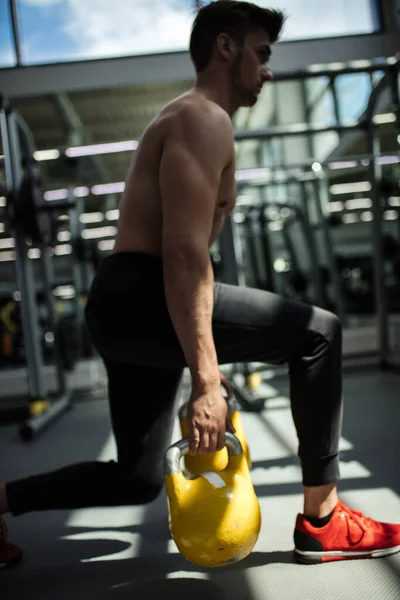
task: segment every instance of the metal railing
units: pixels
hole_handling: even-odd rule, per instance
[[[374,294],[376,309],[378,336],[378,360],[382,367],[390,366],[389,329],[389,317],[387,307],[387,293],[384,276],[383,237],[383,210],[380,192],[380,176],[382,163],[390,163],[389,157],[395,157],[399,149],[388,152],[381,152],[379,140],[379,125],[374,122],[374,112],[383,93],[389,90],[392,101],[391,112],[395,114],[397,127],[400,123],[399,77],[400,55],[366,67],[353,68],[349,67],[287,73],[276,77],[276,81],[286,81],[325,75],[329,76],[362,72],[385,71],[384,75],[373,89],[365,112],[357,122],[350,124],[337,123],[329,126],[320,125],[300,124],[272,127],[262,130],[235,132],[235,141],[254,140],[264,141],[273,138],[303,135],[308,136],[328,132],[344,133],[358,131],[365,137],[367,150],[366,154],[330,157],[325,162],[312,158],[297,164],[261,165],[262,172],[258,182],[256,171],[253,179],[250,172],[248,181],[239,180],[238,186],[265,186],[268,177],[273,185],[274,173],[281,171],[278,183],[285,183],[306,180],[316,182],[325,196],[325,205],[329,199],[328,183],[324,169],[334,162],[356,161],[366,168],[371,189],[373,220],[371,221],[373,250]],[[238,237],[235,233],[235,224],[232,219],[228,219],[226,230],[222,232],[220,248],[223,262],[227,263],[226,282],[234,284],[243,284],[244,276],[243,254]],[[322,210],[321,196],[316,204],[319,226],[322,230],[325,242],[339,316],[344,318],[344,310],[339,274],[335,265],[329,228]],[[311,167],[317,161],[321,168],[318,172],[313,172]]]

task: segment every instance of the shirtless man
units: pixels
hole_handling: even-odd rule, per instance
[[[342,421],[341,326],[336,316],[322,309],[282,298],[267,292],[214,282],[209,250],[235,205],[235,165],[232,117],[240,106],[254,106],[263,84],[272,80],[269,64],[272,44],[278,39],[284,18],[281,13],[260,8],[252,4],[220,0],[200,9],[193,27],[190,50],[197,76],[193,89],[165,106],[143,134],[121,199],[118,232],[113,254],[104,260],[92,284],[87,310],[87,318],[93,341],[103,359],[108,373],[110,412],[118,453],[118,461],[81,463],[0,486],[0,513],[11,512],[14,516],[36,510],[136,504],[152,501],[162,489],[162,475],[155,467],[170,441],[176,392],[184,367],[188,367],[193,382],[188,408],[192,454],[210,452],[225,446],[225,431],[232,428],[220,384],[230,387],[219,371],[219,365],[244,361],[288,364],[293,418],[298,436],[304,498],[303,513],[297,515],[294,534],[296,560],[308,563],[388,555],[400,550],[400,526],[374,522],[344,505],[338,498],[339,460],[338,448]],[[7,563],[21,554],[20,549],[6,541],[5,523],[1,520],[0,562]],[[162,429],[167,434],[160,444],[154,442]]]

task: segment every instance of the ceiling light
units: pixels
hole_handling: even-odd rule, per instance
[[[288,272],[289,270],[289,265],[286,260],[282,258],[278,258],[273,262],[274,269],[277,273],[281,273]]]
[[[33,259],[39,259],[41,255],[41,253],[40,249],[36,248],[30,248],[27,254],[28,258]]]
[[[119,215],[120,213],[119,209],[113,209],[115,210],[110,210],[105,213],[106,219],[110,221],[114,221],[119,219]]]
[[[283,223],[279,221],[269,222],[268,226],[271,231],[279,231],[283,229]]]
[[[350,224],[355,223],[359,221],[359,217],[358,214],[354,213],[349,213],[351,214],[345,214],[342,216],[342,220],[344,224]]]
[[[69,193],[68,189],[59,189],[57,190],[51,190],[44,193],[44,199],[47,201],[51,201],[58,200],[67,199],[69,195]]]
[[[345,194],[371,191],[371,184],[368,182],[353,182],[355,183],[338,184],[330,186],[330,191],[332,195],[341,194]]]
[[[57,235],[57,240],[60,242],[66,242],[70,241],[72,236],[70,231],[59,231]]]
[[[104,237],[108,237],[116,235],[117,231],[117,228],[113,226],[104,227],[87,229],[86,229],[81,232],[82,239],[94,239]]]
[[[355,199],[346,201],[345,204],[346,209],[351,210],[370,208],[372,207],[372,200],[368,198],[362,198],[358,199]]]
[[[329,212],[342,212],[344,209],[344,203],[340,201],[333,201],[335,202],[331,202],[328,204],[328,208]]]
[[[384,212],[383,216],[385,220],[397,220],[399,215],[398,216],[398,211],[392,210],[388,210]]]
[[[102,240],[97,244],[100,251],[112,251],[114,247],[115,243],[115,240]]]
[[[14,248],[15,246],[15,242],[14,238],[3,238],[5,239],[0,239],[0,249],[5,249]]]
[[[0,255],[0,262],[6,262],[15,261],[15,253],[14,251],[11,251],[7,252],[1,252]]]
[[[89,196],[90,192],[89,188],[87,187],[81,186],[76,188],[75,188],[73,192],[76,197],[85,197]]]
[[[360,68],[360,69],[365,68],[367,68],[372,64],[370,60],[362,59],[358,60],[353,60],[348,62],[348,66],[355,69]]]
[[[383,124],[392,123],[396,121],[396,115],[393,113],[384,113],[386,114],[381,114],[373,116],[373,122],[376,124]]]
[[[90,156],[102,154],[113,153],[128,151],[133,151],[137,149],[139,143],[135,140],[131,140],[127,141],[115,142],[81,146],[71,147],[66,149],[65,154],[69,157],[73,157]]]
[[[54,295],[63,299],[71,299],[75,297],[76,291],[74,286],[70,285],[67,285],[63,286],[59,286],[54,289]]]
[[[336,161],[328,164],[328,168],[331,170],[342,169],[350,168],[354,168],[358,166],[358,162],[356,161]]]
[[[376,162],[376,163],[380,165],[395,164],[400,163],[400,157],[395,155],[387,155],[389,156],[385,156],[377,157]]]
[[[241,212],[234,212],[233,217],[232,215],[233,221],[237,224],[241,224],[245,222],[246,218],[245,214]]]
[[[263,179],[270,176],[271,170],[268,168],[261,167],[263,168],[243,169],[237,171],[235,176],[237,181],[242,181],[258,179]]]
[[[54,247],[54,254],[58,256],[63,255],[67,255],[72,253],[72,246],[68,244],[63,244],[65,245],[58,245]]]
[[[45,161],[54,160],[58,159],[60,155],[60,151],[56,149],[51,149],[49,150],[38,150],[33,153],[33,156],[35,160],[39,162],[41,161]]]
[[[366,211],[362,213],[361,213],[360,217],[362,221],[368,222],[373,220],[373,213],[370,211]]]
[[[125,182],[115,182],[117,183],[102,184],[93,186],[90,192],[94,195],[102,195],[116,193],[122,193],[125,188]]]
[[[104,219],[104,214],[100,212],[95,212],[91,213],[84,213],[80,215],[80,221],[82,224],[99,223],[103,221]]]

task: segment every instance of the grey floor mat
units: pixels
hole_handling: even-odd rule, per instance
[[[23,564],[0,572],[0,600],[110,599],[121,600],[163,599],[220,600],[314,600],[400,600],[400,555],[376,560],[353,561],[314,566],[295,565],[292,555],[292,538],[295,515],[302,507],[300,472],[296,456],[296,436],[291,418],[286,386],[280,384],[275,388],[265,388],[270,398],[262,415],[242,414],[253,457],[252,476],[262,509],[263,529],[252,555],[239,564],[219,570],[201,570],[186,561],[177,552],[169,536],[166,500],[164,495],[147,507],[102,508],[29,514],[16,519],[7,518],[11,540],[25,548]],[[372,373],[360,376],[347,376],[344,383],[346,403],[342,442],[340,494],[344,501],[377,519],[400,522],[400,479],[398,465],[400,453],[400,405],[398,376],[386,373]],[[79,404],[33,444],[21,444],[14,426],[0,427],[0,480],[6,480],[59,467],[74,461],[111,458],[115,452],[110,433],[106,400]]]

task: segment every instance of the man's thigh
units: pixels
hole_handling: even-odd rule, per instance
[[[214,303],[212,323],[213,336],[220,364],[251,361],[277,363],[285,362],[289,354],[301,341],[306,331],[322,311],[309,305],[290,300],[262,290],[229,285],[216,282],[214,286]],[[112,317],[112,327],[106,325],[109,321],[104,310],[92,316],[88,315],[91,333],[100,354],[117,362],[164,368],[183,368],[187,366],[184,354],[169,313],[161,280],[158,285],[136,287],[131,292],[128,287],[125,295],[121,295]]]
[[[309,329],[318,326],[319,322],[323,320],[325,311],[304,303],[285,298],[269,292],[252,288],[215,283],[214,290],[213,333],[218,356],[219,364],[239,362],[265,362],[273,364],[285,363],[302,342]]]
[[[112,425],[117,447],[118,461],[124,472],[132,475],[135,467],[135,475],[157,484],[163,484],[162,463],[166,449],[170,443],[175,419],[177,414],[179,397],[178,391],[184,369],[172,369],[133,365],[126,363],[118,363],[105,358],[104,362],[108,377],[109,402]]]

